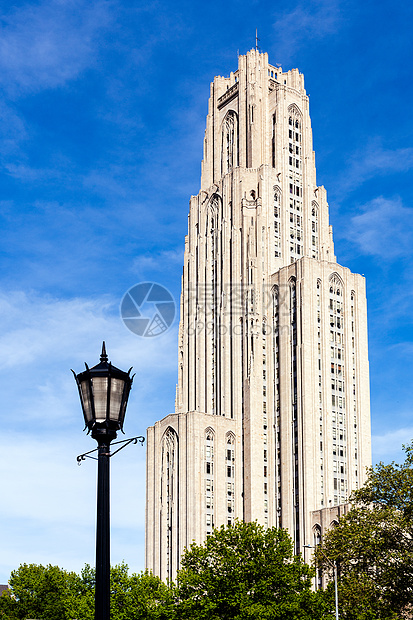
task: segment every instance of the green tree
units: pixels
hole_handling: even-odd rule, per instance
[[[41,620],[94,620],[94,603],[95,571],[87,564],[79,576],[75,573],[66,571],[56,566],[28,565],[24,564],[10,574],[10,589],[0,599],[0,620],[24,620],[28,618],[35,618]],[[111,620],[165,620],[169,617],[170,609],[173,604],[173,590],[167,586],[158,578],[147,572],[129,575],[127,565],[123,563],[111,568]]]
[[[17,570],[12,571],[9,583],[10,587],[5,596],[0,597],[0,618],[14,620],[30,618],[38,618],[42,620],[70,620],[74,618],[81,618],[87,620],[90,616],[84,615],[88,608],[82,595],[83,591],[82,580],[76,573],[63,570],[56,566],[46,566],[31,564],[23,564]]]
[[[202,545],[192,544],[182,557],[182,567],[177,576],[177,597],[176,618],[181,619],[235,620],[254,619],[266,620],[275,619],[292,619],[303,620],[329,617],[322,612],[320,596],[311,591],[312,569],[303,562],[301,556],[294,556],[291,538],[285,530],[273,528],[265,529],[256,523],[246,523],[237,521],[235,525],[216,529]]]
[[[136,574],[128,575],[128,566],[123,563],[111,568],[111,620],[163,620],[169,617],[170,610],[174,603],[173,590],[164,583],[157,577],[147,571]]]
[[[331,560],[335,560],[339,567],[339,596],[341,616],[349,620],[372,620],[402,618],[413,602],[413,445],[404,446],[406,461],[401,464],[393,463],[386,465],[382,462],[369,469],[367,483],[351,497],[352,507],[348,514],[341,518],[337,526],[327,533],[316,555],[318,564],[329,570],[328,565],[321,551]]]

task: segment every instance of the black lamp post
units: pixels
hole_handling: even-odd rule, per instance
[[[72,371],[75,377],[79,392],[86,427],[98,444],[97,520],[96,533],[96,575],[95,598],[95,620],[109,620],[110,616],[110,513],[109,472],[110,444],[117,436],[117,431],[123,431],[123,426],[127,403],[133,379],[130,375],[131,368],[127,373],[113,366],[108,360],[105,347],[104,341],[99,364],[91,368],[85,364],[87,370],[77,375]],[[93,450],[76,458],[80,464]],[[139,440],[144,441],[142,437],[124,441],[128,443]]]
[[[337,579],[337,562],[330,560],[322,550],[319,547],[318,550],[321,553],[328,563],[333,569],[334,582],[335,596],[335,616],[336,620],[339,620],[338,594]],[[304,548],[317,549],[318,545],[315,547],[308,544],[303,546]]]

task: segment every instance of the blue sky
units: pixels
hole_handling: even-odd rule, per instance
[[[136,371],[125,426],[127,436],[144,434],[147,426],[174,409],[177,324],[159,340],[139,339],[122,325],[118,307],[125,292],[139,281],[154,280],[166,285],[178,299],[189,196],[198,192],[209,83],[216,74],[226,75],[237,67],[237,55],[253,47],[257,26],[262,50],[267,51],[271,62],[302,70],[310,100],[318,181],[327,188],[338,262],[367,277],[374,461],[400,458],[400,445],[413,437],[411,382],[413,295],[413,199],[412,35],[413,5],[407,2],[338,0],[218,2],[95,0],[47,0],[38,2],[0,3],[0,262],[0,365],[2,428],[0,435],[2,493],[0,583],[6,583],[11,570],[23,562],[50,563],[76,570],[94,561],[95,498],[96,468],[92,460],[77,468],[75,456],[94,447],[92,440],[84,434],[78,397],[70,368],[80,372],[84,362],[97,363],[102,339],[106,340],[110,359],[119,367]],[[145,450],[132,445],[112,460],[112,562],[126,561],[134,571],[143,568],[144,530]]]

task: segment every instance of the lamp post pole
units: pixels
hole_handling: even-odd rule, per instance
[[[95,609],[95,620],[110,620],[110,470],[109,453],[110,441],[104,438],[99,441],[98,450],[98,468],[97,491],[97,509],[96,532],[96,558]]]
[[[333,569],[334,582],[335,598],[335,620],[339,620],[338,596],[337,573],[337,564],[335,560],[331,561],[321,549],[319,549],[320,552],[324,557],[329,564]],[[304,548],[315,549],[315,547],[308,544],[303,546]]]
[[[104,341],[99,364],[90,369],[86,363],[86,370],[78,375],[72,371],[75,377],[78,388],[86,427],[98,444],[97,516],[96,523],[95,612],[95,620],[110,620],[110,467],[109,460],[111,456],[130,443],[139,441],[143,443],[144,437],[137,437],[116,443],[124,445],[110,454],[110,444],[117,438],[117,431],[123,430],[123,425],[127,403],[133,379],[130,375],[131,368],[127,373],[113,366],[108,360]],[[86,457],[93,458],[89,455],[97,450],[93,450],[77,457],[79,465]]]
[[[335,583],[335,612],[336,620],[339,620],[338,601],[338,596],[337,577],[337,566],[336,561],[334,561],[333,566],[334,577]]]

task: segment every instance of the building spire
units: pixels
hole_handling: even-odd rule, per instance
[[[259,37],[258,39],[257,31],[257,27],[256,29],[255,44],[255,48],[257,52],[259,48],[258,47],[258,41],[260,41]]]

